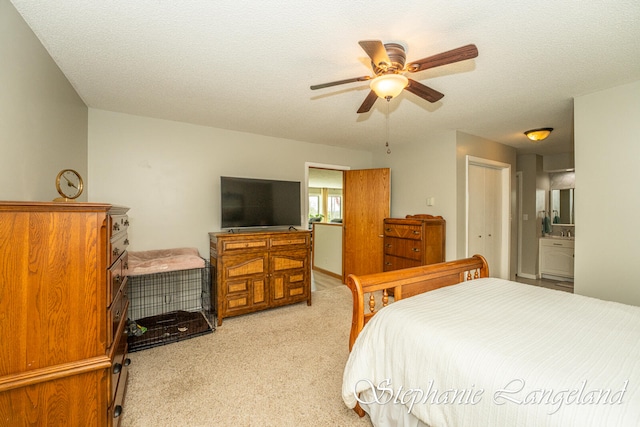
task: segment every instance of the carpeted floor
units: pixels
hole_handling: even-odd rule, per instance
[[[304,303],[226,319],[214,333],[172,344],[132,353],[128,388],[123,411],[122,427],[213,426],[372,426],[367,415],[362,419],[344,405],[341,396],[342,373],[348,356],[348,341],[351,318],[351,295],[346,286],[342,286],[313,292],[313,304],[310,308]]]

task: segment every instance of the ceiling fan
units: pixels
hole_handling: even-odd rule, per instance
[[[384,44],[378,40],[359,41],[359,44],[371,59],[371,64],[374,75],[351,78],[317,85],[312,85],[309,89],[314,90],[349,83],[371,80],[371,90],[356,113],[365,113],[370,110],[379,96],[388,100],[400,94],[404,89],[430,102],[436,102],[442,98],[443,94],[412,79],[406,77],[403,73],[413,73],[477,57],[478,51],[475,45],[471,44],[411,62],[405,66],[406,55],[404,46],[397,43],[388,43]]]

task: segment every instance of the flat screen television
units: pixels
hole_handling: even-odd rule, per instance
[[[260,227],[271,227],[300,226],[301,222],[300,182],[222,176],[220,181],[221,185],[221,228]]]

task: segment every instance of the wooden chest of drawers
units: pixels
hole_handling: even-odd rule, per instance
[[[217,311],[217,321],[220,326],[224,318],[274,307],[306,301],[311,306],[310,251],[310,231],[282,231],[280,232],[210,233],[210,249],[211,263],[215,280],[213,294]]]
[[[128,301],[126,282],[127,262],[127,208],[95,203],[0,202],[0,344],[0,424],[13,426],[32,425],[65,426],[118,426],[126,387],[128,359],[125,332]]]
[[[446,241],[445,237],[446,229],[446,221],[441,217],[436,217],[428,215],[411,215],[404,218],[385,218],[384,223],[384,261],[383,270],[387,271],[407,268],[436,263],[445,261],[445,255]]]

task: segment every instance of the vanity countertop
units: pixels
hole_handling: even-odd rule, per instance
[[[540,237],[540,239],[544,239],[561,240],[568,240],[572,241],[575,240],[575,237],[571,236],[572,237],[565,236],[547,235],[549,236]]]

